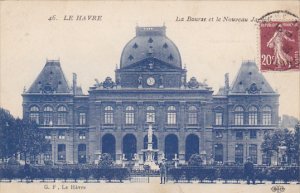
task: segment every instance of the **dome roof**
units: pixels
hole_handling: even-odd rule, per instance
[[[162,61],[175,66],[181,67],[181,57],[178,49],[174,43],[166,36],[166,27],[164,26],[162,27],[136,27],[136,35],[133,39],[128,42],[124,48],[121,56],[120,67],[122,68],[130,65],[140,61],[147,58],[155,58]]]

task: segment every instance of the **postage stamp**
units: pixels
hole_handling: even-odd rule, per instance
[[[295,70],[299,70],[299,22],[295,21],[291,22],[292,21],[283,22],[269,21],[260,23],[260,43],[261,53],[260,57],[261,63],[261,71],[280,71]]]

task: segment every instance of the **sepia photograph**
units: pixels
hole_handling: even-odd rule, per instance
[[[146,193],[155,192],[167,193],[219,192],[242,193],[246,192],[285,193],[300,193],[300,66],[300,34],[300,1],[52,1],[0,1],[0,193],[106,192]]]

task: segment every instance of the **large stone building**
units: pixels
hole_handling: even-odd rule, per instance
[[[196,153],[200,154],[206,163],[223,163],[230,162],[243,163],[249,155],[255,163],[261,164],[269,162],[269,158],[261,154],[260,147],[264,133],[277,127],[278,123],[278,95],[270,86],[253,62],[243,62],[236,78],[230,86],[228,74],[225,75],[225,85],[214,95],[211,87],[193,77],[187,80],[187,71],[182,65],[180,53],[177,47],[166,35],[166,27],[137,27],[135,37],[126,44],[121,55],[120,66],[115,72],[115,80],[109,77],[102,82],[98,82],[89,89],[89,95],[84,95],[77,83],[76,73],[73,77],[73,85],[69,85],[63,73],[60,62],[55,60],[47,60],[46,64],[30,88],[23,93],[23,116],[38,123],[39,127],[45,131],[45,137],[51,142],[42,159],[50,159],[57,163],[79,163],[94,162],[100,153],[110,153],[118,164],[125,158],[129,161],[137,157],[142,161],[144,156],[141,150],[146,148],[148,123],[153,121],[153,147],[159,151],[155,157],[158,161],[165,156],[167,160],[171,160],[178,156],[180,163],[185,163],[191,155]]]

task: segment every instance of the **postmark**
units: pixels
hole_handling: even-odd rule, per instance
[[[268,20],[261,20],[259,24],[260,36],[260,59],[261,71],[280,71],[299,70],[299,21],[298,19],[291,21],[284,21],[285,19],[280,20],[276,19],[268,18]]]

